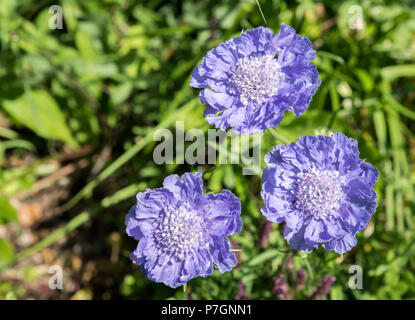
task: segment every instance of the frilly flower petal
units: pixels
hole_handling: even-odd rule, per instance
[[[130,257],[133,262],[139,265],[142,272],[149,280],[163,283],[170,287],[175,288],[198,276],[205,277],[211,275],[214,267],[218,267],[221,272],[230,271],[235,265],[235,256],[230,250],[227,236],[240,232],[242,225],[240,200],[228,190],[223,190],[218,194],[211,194],[203,195],[203,182],[201,173],[186,173],[181,176],[171,175],[165,179],[163,188],[151,189],[137,195],[137,204],[129,210],[125,220],[127,234],[139,240],[137,248],[131,253]]]
[[[285,238],[293,249],[299,249],[307,252],[314,249],[321,243],[326,250],[333,250],[340,253],[350,250],[356,243],[355,235],[366,228],[372,215],[376,209],[376,193],[373,188],[378,178],[378,171],[371,165],[360,159],[357,142],[338,132],[330,136],[303,136],[295,143],[277,146],[265,156],[265,163],[269,166],[263,171],[261,196],[264,200],[265,205],[261,210],[262,214],[271,222],[279,223],[286,222],[284,234]]]
[[[315,52],[312,48],[310,40],[297,34],[294,29],[282,23],[280,32],[276,35],[269,28],[261,27],[246,31],[238,37],[234,37],[210,50],[203,59],[202,63],[193,70],[190,86],[197,88],[205,88],[200,95],[201,102],[207,106],[204,115],[207,121],[219,129],[226,130],[229,126],[237,134],[251,134],[263,132],[268,128],[277,126],[283,119],[285,112],[294,112],[297,117],[304,113],[311,101],[313,95],[320,83],[316,66],[309,63],[315,58]]]

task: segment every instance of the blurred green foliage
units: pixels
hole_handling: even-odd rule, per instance
[[[38,179],[57,170],[43,163],[68,148],[92,147],[91,158],[109,149],[110,153],[98,173],[82,180],[61,208],[71,213],[65,220],[69,222],[48,239],[28,251],[15,255],[12,245],[5,239],[0,239],[0,267],[25,258],[91,219],[97,219],[95,214],[111,207],[104,217],[108,228],[123,235],[123,249],[128,252],[134,250],[135,242],[124,235],[123,218],[137,191],[160,186],[166,174],[205,169],[180,164],[159,166],[152,160],[152,151],[156,143],[152,139],[156,127],[174,128],[175,121],[184,120],[186,129],[199,128],[207,132],[208,124],[202,117],[203,108],[189,82],[191,72],[208,50],[244,30],[265,24],[255,1],[202,1],[64,0],[60,1],[0,0],[0,110],[2,114],[0,130],[0,199],[0,223],[16,224],[16,212],[6,199],[23,190],[30,190]],[[411,1],[273,1],[260,1],[268,26],[278,33],[282,21],[292,26],[302,35],[310,38],[318,54],[314,62],[318,67],[322,82],[308,110],[298,120],[290,114],[276,130],[293,142],[300,136],[328,130],[339,131],[358,140],[361,157],[372,163],[381,173],[376,189],[378,196],[378,209],[367,229],[358,236],[358,246],[342,257],[320,249],[307,255],[290,250],[282,236],[282,226],[273,226],[268,245],[260,246],[261,231],[265,220],[261,215],[260,176],[242,176],[242,165],[219,165],[205,177],[206,190],[216,192],[223,188],[231,190],[242,199],[244,230],[233,238],[242,251],[240,265],[232,272],[221,275],[216,270],[212,277],[194,279],[188,285],[186,293],[149,282],[123,255],[121,265],[114,265],[114,275],[121,280],[109,296],[129,298],[189,298],[189,292],[194,299],[234,299],[238,291],[238,283],[243,283],[249,296],[256,299],[273,299],[273,279],[282,272],[291,285],[295,283],[294,269],[307,269],[305,288],[293,291],[293,298],[307,298],[325,273],[334,275],[336,280],[328,299],[415,299],[415,248],[414,244],[415,174],[414,160],[415,156],[415,91],[415,10]],[[348,285],[350,265],[361,265],[364,275],[363,290],[351,290]],[[29,165],[9,168],[5,157],[29,152],[38,159]],[[49,28],[49,6],[61,4],[64,26],[62,30]],[[23,288],[0,280],[0,298],[24,298]],[[362,10],[363,30],[350,29],[352,5],[359,5]],[[94,191],[112,176],[119,192],[107,197]],[[265,133],[262,138],[262,156],[277,143],[271,134]],[[293,268],[287,268],[288,252],[293,255]]]

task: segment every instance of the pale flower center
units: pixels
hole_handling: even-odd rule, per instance
[[[343,181],[337,170],[321,170],[313,168],[311,171],[305,173],[301,173],[297,179],[298,185],[296,192],[296,205],[298,209],[318,217],[324,216],[328,214],[337,214],[340,209],[340,205],[343,198],[343,193],[342,189]]]
[[[178,208],[170,207],[165,208],[163,216],[156,222],[157,224],[154,234],[154,242],[161,252],[183,259],[184,257],[195,249],[205,247],[207,246],[206,235],[204,224],[204,220],[195,210],[184,204]]]
[[[232,94],[239,95],[242,104],[246,105],[252,102],[258,103],[262,103],[277,93],[278,87],[284,75],[281,71],[281,68],[276,59],[269,55],[257,55],[255,56],[251,56],[240,59],[232,70],[229,82]]]

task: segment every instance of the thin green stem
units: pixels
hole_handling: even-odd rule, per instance
[[[71,231],[77,228],[83,224],[87,221],[93,216],[100,211],[101,208],[96,207],[88,211],[85,211],[79,214],[71,220],[64,226],[58,229],[45,238],[28,248],[16,255],[16,262],[17,262],[51,245]]]
[[[314,278],[314,274],[313,269],[308,259],[308,256],[304,256],[303,258],[306,266],[306,268],[309,274],[311,280],[312,279]]]
[[[265,23],[266,25],[267,23],[267,22],[264,15],[261,7],[258,0],[256,0],[256,3],[259,9],[261,15]]]
[[[278,133],[272,128],[268,128],[268,130],[276,139],[284,144],[289,144],[290,142],[290,141]]]

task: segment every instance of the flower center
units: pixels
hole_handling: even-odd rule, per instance
[[[309,172],[301,173],[297,181],[298,183],[298,187],[296,191],[296,199],[297,197],[296,205],[298,209],[319,217],[329,214],[335,214],[339,212],[341,202],[343,198],[342,186],[343,182],[341,177],[339,176],[339,172],[335,170],[319,170],[314,168]]]
[[[269,55],[255,55],[239,59],[235,66],[231,72],[231,76],[229,82],[232,94],[239,95],[241,103],[245,105],[251,102],[261,103],[272,96],[277,92],[280,81],[284,77],[279,64],[276,59]]]
[[[205,235],[204,221],[203,217],[199,216],[195,210],[184,204],[178,208],[174,207],[167,207],[164,212],[160,220],[157,221],[157,225],[154,234],[154,242],[161,252],[183,259],[187,254],[198,248],[203,247],[208,245]]]

